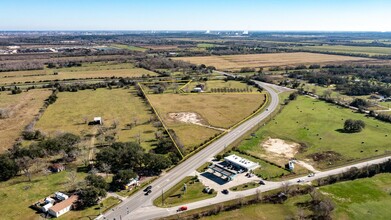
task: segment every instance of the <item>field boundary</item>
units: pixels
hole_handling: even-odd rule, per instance
[[[138,86],[139,86],[144,96],[151,107],[155,114],[158,118],[164,128],[172,141],[175,147],[176,147],[182,158],[183,160],[184,156],[182,152],[179,148],[177,144],[172,136],[169,131],[167,127],[160,116],[155,108],[151,103],[140,82],[138,82]]]

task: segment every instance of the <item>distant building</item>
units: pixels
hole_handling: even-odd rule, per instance
[[[290,171],[293,171],[295,166],[295,162],[292,160],[291,159],[288,163],[288,167]]]
[[[101,117],[94,117],[92,122],[91,120],[88,124],[89,125],[102,125],[103,123],[103,121]]]
[[[65,166],[61,164],[57,163],[53,164],[49,167],[49,168],[51,172],[57,173],[65,170]]]

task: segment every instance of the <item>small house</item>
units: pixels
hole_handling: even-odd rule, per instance
[[[54,173],[57,173],[65,170],[65,166],[61,164],[57,163],[53,164],[49,167],[49,169],[50,171]]]
[[[91,120],[88,124],[89,125],[102,125],[103,123],[103,121],[101,117],[94,117],[92,122]]]
[[[76,195],[72,195],[72,196],[56,204],[50,208],[49,207],[48,213],[53,216],[56,217],[58,217],[66,213],[72,209],[74,205],[74,203],[78,200],[78,196]]]

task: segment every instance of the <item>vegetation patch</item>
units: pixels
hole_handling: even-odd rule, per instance
[[[189,203],[214,197],[218,194],[214,191],[211,193],[204,193],[203,190],[205,186],[199,181],[197,177],[189,177],[191,176],[185,178],[167,191],[163,193],[163,206],[162,203],[162,197],[159,197],[153,201],[154,205],[161,207],[170,207],[178,205],[183,204]],[[184,192],[184,187],[186,189]]]

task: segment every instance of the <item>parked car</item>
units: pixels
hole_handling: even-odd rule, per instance
[[[182,206],[178,208],[177,211],[178,212],[182,211],[186,211],[188,209],[187,206]]]
[[[211,189],[211,188],[207,186],[207,188],[206,186],[203,190],[204,193],[209,193]]]
[[[151,185],[147,187],[144,189],[144,192],[146,192],[152,189],[152,186]]]
[[[221,193],[225,194],[229,194],[229,191],[226,189],[225,189],[221,191],[223,192]]]

